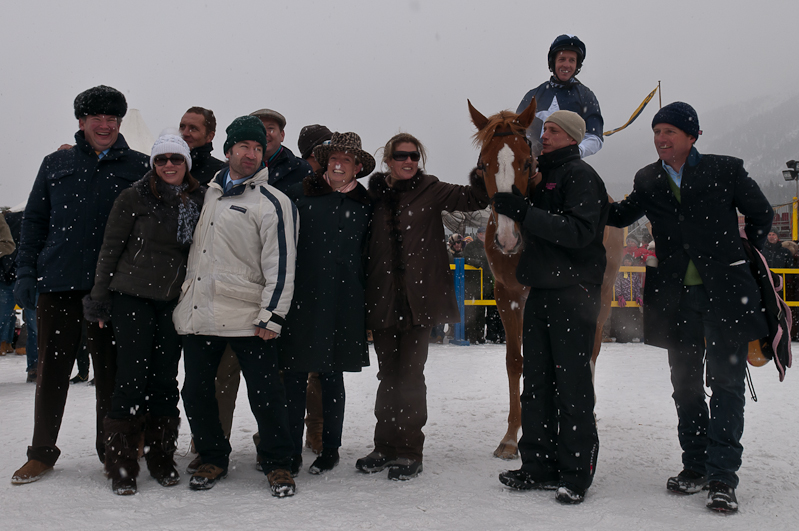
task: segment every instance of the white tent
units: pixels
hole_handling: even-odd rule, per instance
[[[129,109],[123,119],[120,130],[130,148],[149,155],[151,152],[152,146],[155,140],[148,127],[144,121],[138,109]]]

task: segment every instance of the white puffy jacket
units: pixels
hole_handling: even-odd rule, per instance
[[[179,302],[173,314],[173,319],[177,332],[182,335],[195,334],[232,337],[253,336],[257,325],[279,333],[290,307],[294,286],[296,249],[299,221],[294,203],[281,192],[267,183],[268,169],[263,169],[225,194],[219,182],[225,177],[223,168],[209,184],[189,255],[186,279],[183,285]]]

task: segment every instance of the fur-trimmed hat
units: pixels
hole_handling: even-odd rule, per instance
[[[339,133],[337,132],[333,134],[329,144],[321,144],[314,148],[313,153],[315,158],[322,168],[327,168],[328,159],[331,153],[336,152],[341,152],[353,154],[363,166],[362,170],[355,177],[360,178],[370,174],[374,170],[376,163],[372,155],[362,149],[362,144],[359,135],[353,132]]]
[[[284,130],[287,122],[285,117],[280,113],[276,111],[269,109],[264,108],[250,113],[250,116],[254,116],[262,120],[270,120],[274,121],[278,124],[281,131]]]
[[[74,101],[74,111],[76,119],[80,119],[90,115],[111,115],[123,118],[127,111],[127,104],[126,99],[122,93],[111,87],[101,85],[88,89],[77,95]]]
[[[686,103],[677,101],[662,107],[655,115],[652,122],[652,129],[659,123],[664,123],[672,125],[678,128],[687,134],[697,139],[701,133],[697,114],[694,108],[690,105]]]
[[[326,126],[317,124],[309,125],[302,128],[298,139],[298,147],[302,158],[307,159],[311,156],[315,147],[332,138],[333,134]]]
[[[266,150],[266,131],[264,126],[260,119],[251,115],[236,118],[226,129],[227,137],[223,149],[226,154],[232,146],[239,142],[247,140],[255,141],[261,144],[265,152]]]
[[[579,144],[584,139],[586,127],[585,122],[581,116],[574,112],[565,110],[559,110],[554,112],[548,117],[544,123],[552,122],[560,126],[566,133],[568,135]]]
[[[170,132],[160,134],[162,135],[154,142],[151,152],[150,163],[151,168],[154,168],[154,160],[157,155],[170,154],[179,154],[185,159],[187,166],[187,170],[191,170],[192,164],[192,160],[190,154],[190,149],[186,142],[179,136]]]

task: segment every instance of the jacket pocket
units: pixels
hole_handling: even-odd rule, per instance
[[[215,283],[215,294],[246,302],[253,303],[260,307],[263,289],[265,289],[260,284],[252,283],[248,283],[241,285],[228,283],[217,279]]]

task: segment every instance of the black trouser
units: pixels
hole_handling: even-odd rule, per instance
[[[555,290],[531,289],[525,306],[523,341],[524,363],[524,389],[521,397],[523,433],[519,443],[523,468],[538,481],[559,480],[561,484],[582,493],[591,485],[595,469],[599,444],[593,412],[594,396],[590,363],[600,304],[600,285],[577,285]]]
[[[32,443],[28,448],[28,458],[41,461],[51,466],[57,461],[60,451],[56,446],[69,387],[69,381],[78,350],[81,346],[81,335],[84,322],[82,300],[87,291],[72,291],[70,292],[40,293],[37,306],[38,344],[39,356],[38,360],[34,428]],[[114,337],[111,327],[100,329],[97,323],[86,323],[87,345],[94,367],[96,390],[96,451],[103,462],[105,449],[105,438],[103,432],[103,420],[110,408],[116,370]]]
[[[731,325],[721,321],[712,307],[705,286],[685,286],[681,295],[678,318],[678,345],[667,350],[678,417],[678,436],[683,453],[682,458],[684,468],[708,475],[709,479],[721,481],[735,488],[738,484],[737,470],[741,467],[743,448],[740,442],[744,430],[745,378],[748,343],[730,344],[726,340]],[[705,358],[707,363],[707,382],[712,391],[709,410],[704,390]]]
[[[422,429],[427,421],[426,387],[424,373],[424,368],[428,354],[428,345],[429,328],[416,326],[406,331],[400,331],[395,327],[373,331],[374,343],[379,365],[379,385],[376,397],[375,414],[377,421],[374,438],[375,450],[391,457],[401,457],[422,461],[423,456],[424,436]]]
[[[170,301],[159,301],[115,293],[113,299],[112,323],[117,344],[117,373],[109,418],[120,419],[149,413],[155,417],[179,417],[177,405],[179,398],[177,378],[181,349],[181,341],[172,321],[172,314],[177,302],[177,298]]]
[[[336,449],[341,446],[345,405],[345,393],[343,372],[319,372],[319,378],[320,382],[323,413],[323,426],[322,439],[324,448]],[[301,454],[303,447],[302,442],[308,383],[308,372],[283,371],[283,377],[287,396],[289,419],[289,423],[295,454]]]
[[[266,341],[256,336],[238,337],[226,337],[195,335],[188,335],[183,338],[185,377],[182,395],[195,446],[205,464],[212,464],[227,470],[231,447],[225,436],[220,422],[218,405],[215,395],[215,380],[222,355],[229,343],[235,353],[247,384],[249,402],[257,423],[260,436],[257,451],[261,458],[264,474],[276,469],[289,469],[293,452],[293,446],[289,432],[285,390],[279,374],[277,349],[274,340]]]

